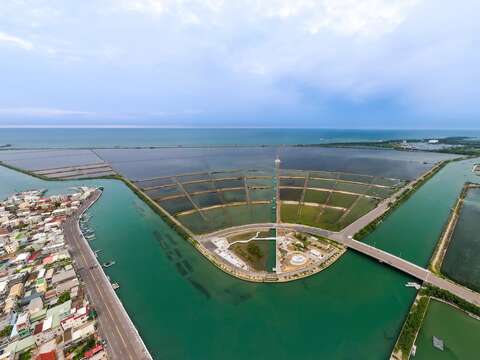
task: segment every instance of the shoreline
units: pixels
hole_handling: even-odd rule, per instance
[[[107,348],[113,360],[123,358],[115,354],[118,350],[122,355],[130,352],[129,347],[137,343],[137,348],[143,356],[142,359],[152,360],[153,359],[141,337],[139,332],[112,286],[105,272],[79,227],[79,221],[82,215],[96,203],[102,194],[102,190],[97,189],[92,200],[91,197],[86,200],[87,204],[80,213],[75,214],[72,218],[68,219],[64,226],[64,230],[66,229],[70,222],[74,221],[76,234],[83,243],[83,249],[75,243],[74,236],[68,238],[68,231],[64,231],[67,241],[76,251],[73,252],[74,259],[77,252],[82,255],[84,262],[86,262],[85,255],[96,264],[87,268],[83,267],[77,270],[81,275],[87,289],[88,295],[96,309],[104,307],[111,317],[113,315],[108,307],[108,301],[101,301],[98,305],[98,298],[96,302],[93,299],[96,292],[92,285],[85,281],[85,271],[92,276],[93,281],[96,281],[92,273],[96,269],[100,269],[100,274],[104,287],[102,288],[108,292],[106,296],[114,301],[113,306],[117,308],[112,312],[120,311],[119,321],[125,321],[127,326],[122,326],[116,327],[122,342],[116,341],[116,342],[124,345],[124,349],[113,348],[111,339],[107,342]],[[111,326],[104,317],[103,310],[98,317],[99,327],[102,328]],[[127,342],[132,340],[131,334],[135,338],[133,343],[126,345],[122,332],[128,333]],[[108,336],[103,330],[104,336],[108,339],[112,335],[115,337],[112,332],[108,332]],[[100,299],[104,296],[98,291]],[[130,358],[136,359],[139,357],[132,357],[130,353]],[[78,265],[79,259],[74,262]],[[119,329],[123,329],[121,333]]]
[[[460,194],[457,199],[455,204],[451,211],[450,215],[444,226],[444,228],[441,234],[434,251],[430,260],[429,269],[436,274],[443,276],[441,269],[443,262],[449,247],[456,227],[460,217],[464,202],[469,190],[473,188],[479,188],[480,184],[468,182],[466,182],[463,186]]]

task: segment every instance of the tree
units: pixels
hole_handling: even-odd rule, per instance
[[[0,337],[8,336],[10,335],[13,328],[11,325],[8,325],[4,327],[0,332]]]
[[[58,300],[58,304],[62,304],[69,300],[70,300],[70,293],[67,291],[63,293],[59,296]]]

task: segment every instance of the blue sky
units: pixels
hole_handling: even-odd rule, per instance
[[[477,19],[480,8],[480,1],[384,0],[106,0],[62,1],[52,0],[3,0],[0,9],[0,126],[55,125],[65,126],[118,125],[261,127],[408,128],[480,128],[480,107],[478,102],[480,73],[479,26]]]

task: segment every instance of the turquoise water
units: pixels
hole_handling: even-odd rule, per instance
[[[478,359],[480,352],[480,345],[478,341],[480,332],[480,322],[457,309],[442,302],[432,300],[429,305],[425,319],[416,341],[417,349],[414,360],[425,360],[436,359],[434,360]],[[433,347],[433,335],[444,341],[444,352]]]
[[[384,359],[388,357],[415,294],[414,290],[403,285],[411,278],[367,258],[349,251],[335,264],[319,274],[302,280],[284,284],[252,284],[230,277],[214,267],[176,234],[123,184],[114,180],[81,181],[81,183],[105,186],[104,194],[90,211],[93,215],[91,223],[97,234],[97,239],[92,244],[93,249],[102,249],[101,261],[116,259],[117,264],[106,271],[110,277],[120,283],[119,296],[155,358],[178,359],[332,359]],[[427,263],[444,222],[465,180],[473,176],[470,171],[473,160],[450,164],[431,180],[398,209],[367,240],[422,265]],[[12,192],[32,188],[47,188],[54,192],[61,192],[80,182],[46,182],[0,167],[0,196],[4,197]]]
[[[225,145],[240,144],[244,145],[267,144],[313,144],[333,142],[362,141],[371,141],[391,139],[412,139],[455,136],[480,136],[480,131],[476,130],[376,130],[340,129],[165,129],[157,128],[153,129],[136,128],[132,129],[0,129],[0,145],[10,144],[16,147],[93,147],[168,145]]]
[[[445,223],[448,219],[451,209],[460,193],[465,182],[470,181],[478,181],[479,177],[471,171],[474,164],[478,162],[478,158],[472,160],[453,162],[444,168],[424,185],[405,203],[400,207],[379,226],[365,241],[377,247],[392,253],[421,266],[427,267],[431,256]]]
[[[317,276],[286,284],[256,284],[244,282],[225,274],[213,266],[167,227],[165,223],[120,182],[112,181],[81,182],[106,187],[103,196],[90,211],[93,215],[91,223],[97,234],[97,240],[91,243],[94,249],[102,249],[101,261],[116,259],[116,265],[106,270],[109,276],[120,283],[119,295],[155,359],[246,359],[316,359],[320,358],[361,359],[385,359],[390,352],[415,293],[402,285],[410,278],[349,251],[334,265]],[[0,167],[1,191],[0,195],[4,196],[15,190],[31,188],[47,188],[57,191],[64,191],[78,182],[45,182]]]

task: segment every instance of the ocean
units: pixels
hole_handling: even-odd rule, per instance
[[[251,129],[244,128],[240,129],[227,128],[223,129],[191,128],[18,128],[0,128],[0,146],[9,144],[16,148],[29,148],[52,147],[57,148],[80,147],[124,147],[147,146],[195,146],[234,145],[274,145],[317,144],[337,142],[376,141],[391,139],[412,139],[435,138],[454,136],[463,136],[480,137],[480,130],[379,130],[337,129],[264,129],[259,128]]]

